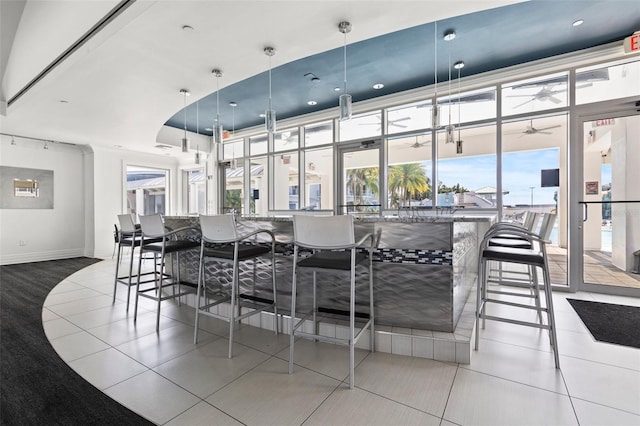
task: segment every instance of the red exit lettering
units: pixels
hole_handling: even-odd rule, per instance
[[[640,31],[624,39],[624,47],[625,53],[635,53],[640,52]]]

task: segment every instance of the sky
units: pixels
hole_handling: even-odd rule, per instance
[[[531,204],[531,197],[533,191],[533,204],[555,204],[554,193],[559,188],[541,188],[541,169],[554,169],[559,167],[559,152],[557,148],[543,150],[503,153],[503,191],[510,192],[504,196],[504,205]],[[438,161],[438,180],[449,187],[458,183],[470,190],[475,190],[487,186],[496,187],[496,155],[443,159]]]

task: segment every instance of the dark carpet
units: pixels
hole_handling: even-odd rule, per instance
[[[57,355],[45,335],[42,323],[42,307],[48,293],[62,280],[77,271],[100,260],[89,258],[74,258],[60,260],[0,266],[0,424],[5,425],[151,425],[148,421],[112,400],[77,374]]]
[[[573,299],[567,299],[596,340],[621,345],[640,348],[640,307],[629,306]]]

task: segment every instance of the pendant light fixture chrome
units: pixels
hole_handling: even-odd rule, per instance
[[[271,59],[276,53],[275,48],[271,47],[265,47],[264,52],[269,58],[269,69],[268,73],[269,83],[269,101],[267,110],[265,110],[265,128],[267,132],[272,133],[276,132],[276,112],[273,108],[272,103],[272,68]]]
[[[214,144],[221,144],[223,140],[223,127],[220,121],[219,93],[219,80],[223,75],[222,71],[218,69],[213,69],[212,73],[216,78],[216,115],[214,124],[213,129],[213,138]]]
[[[344,89],[343,93],[339,98],[339,119],[342,121],[351,119],[352,113],[352,98],[347,91],[347,34],[352,30],[352,25],[346,21],[338,23],[338,28],[341,33],[344,34],[344,47],[343,51],[344,63]]]
[[[187,137],[187,113],[186,109],[187,105],[187,98],[190,94],[187,89],[181,89],[179,94],[182,94],[184,98],[184,136],[181,141],[181,151],[184,153],[188,152],[189,148],[189,140]]]

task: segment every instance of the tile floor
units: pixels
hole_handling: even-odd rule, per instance
[[[584,293],[554,295],[557,320],[561,370],[556,370],[546,334],[537,330],[504,323],[489,322],[481,334],[480,350],[472,353],[471,364],[457,364],[383,353],[357,352],[356,389],[348,390],[348,355],[345,347],[300,340],[296,345],[295,373],[287,374],[288,336],[241,324],[234,338],[234,359],[226,359],[228,324],[203,316],[198,345],[193,344],[193,308],[171,302],[163,303],[160,333],[155,332],[155,307],[142,300],[137,325],[133,324],[133,307],[126,313],[124,286],[119,286],[118,300],[112,304],[114,262],[104,261],[77,272],[60,283],[47,298],[43,311],[44,330],[56,352],[78,373],[115,400],[159,425],[314,425],[318,424],[381,425],[640,425],[640,349],[595,342],[565,299],[570,297],[640,306],[639,299]]]

